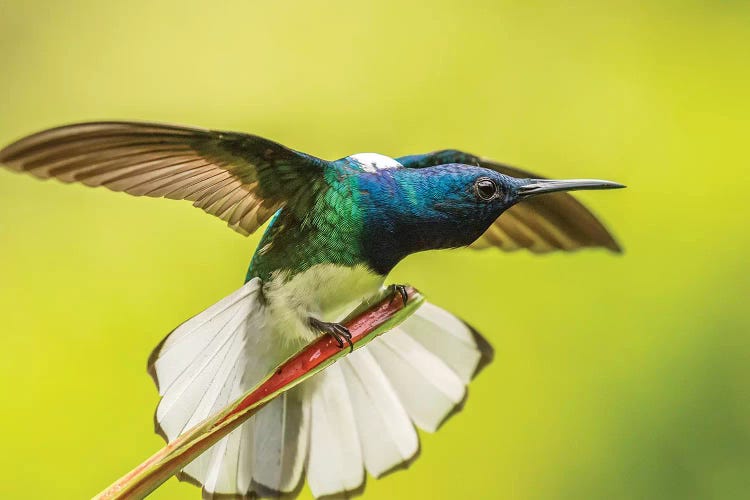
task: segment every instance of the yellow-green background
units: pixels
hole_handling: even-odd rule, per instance
[[[434,301],[471,322],[496,345],[496,361],[474,382],[466,408],[435,435],[423,435],[421,458],[408,470],[368,484],[364,498],[640,499],[748,498],[750,487],[750,352],[748,190],[750,87],[750,1],[413,2],[327,2],[283,1],[188,2],[0,1],[0,144],[48,126],[82,120],[119,118],[173,122],[252,132],[329,159],[367,150],[396,155],[455,147],[523,166],[549,176],[609,178],[628,184],[628,190],[580,195],[607,221],[627,250],[622,257],[596,251],[542,257],[465,250],[412,255],[394,271],[392,281],[413,283]],[[162,445],[150,422],[157,395],[144,369],[148,352],[171,328],[240,285],[257,237],[245,239],[186,203],[143,199],[0,172],[0,440],[0,497],[79,498],[89,497]],[[196,488],[170,479],[153,498],[199,498]]]

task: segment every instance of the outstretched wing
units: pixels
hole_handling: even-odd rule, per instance
[[[245,235],[252,233],[283,205],[295,206],[308,199],[314,187],[322,185],[323,171],[328,162],[290,149],[271,141],[252,135],[154,123],[118,122],[93,122],[69,125],[42,131],[19,140],[0,151],[0,163],[15,170],[30,173],[41,178],[55,178],[65,182],[79,182],[89,186],[104,186],[115,191],[123,191],[136,196],[162,197],[194,201],[193,205],[226,221],[231,228]],[[305,206],[296,206],[301,212]]]
[[[544,253],[558,250],[571,251],[586,247],[603,247],[617,253],[622,250],[611,234],[592,212],[568,193],[560,192],[528,199],[506,210],[471,247],[476,248],[498,247],[509,252],[524,248],[536,253]],[[499,163],[456,150],[445,150],[427,154],[408,156],[396,159],[406,168],[422,168],[451,163],[460,163],[485,167],[516,178],[543,178],[542,176],[514,167]]]

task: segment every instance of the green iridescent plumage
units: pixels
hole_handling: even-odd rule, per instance
[[[248,280],[257,276],[266,281],[274,271],[284,271],[292,275],[318,264],[327,263],[344,266],[353,266],[364,262],[357,240],[362,234],[364,217],[363,210],[359,202],[360,195],[355,178],[350,176],[351,167],[340,163],[330,165],[323,177],[307,189],[314,192],[301,210],[283,209],[273,218],[254,255],[247,276]]]

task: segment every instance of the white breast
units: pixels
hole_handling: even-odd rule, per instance
[[[383,278],[373,273],[364,266],[347,267],[330,264],[320,264],[300,273],[288,280],[284,275],[277,275],[263,285],[263,294],[274,322],[279,326],[280,334],[284,335],[288,332],[305,337],[312,334],[306,326],[306,319],[311,316],[324,321],[337,321],[341,319],[362,302],[379,294],[383,285]]]

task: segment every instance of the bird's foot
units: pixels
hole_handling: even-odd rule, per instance
[[[339,348],[343,348],[345,342],[349,347],[351,353],[353,350],[353,345],[351,332],[346,327],[339,323],[324,322],[311,317],[307,320],[309,324],[313,329],[331,336],[336,342]]]
[[[395,284],[391,284],[388,288],[392,295],[391,299],[389,303],[390,305],[395,299],[397,293],[401,296],[402,302],[405,307],[406,303],[407,305],[408,297],[407,285]]]

